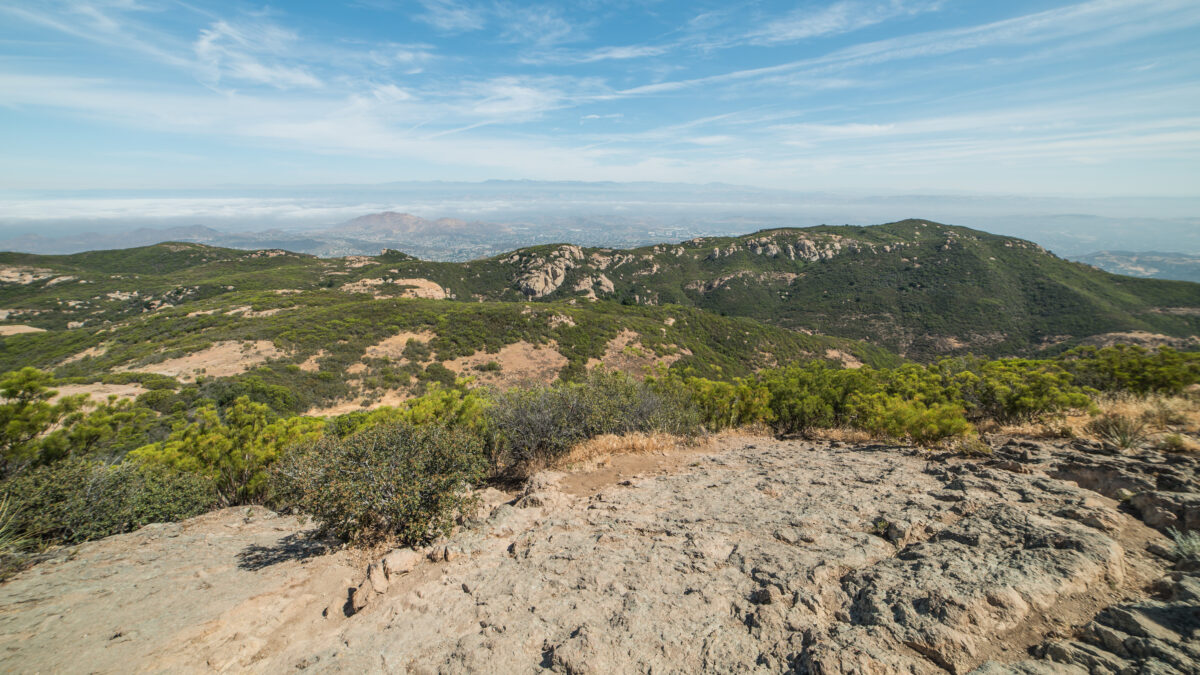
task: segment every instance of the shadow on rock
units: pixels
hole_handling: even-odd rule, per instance
[[[284,562],[307,559],[326,553],[330,548],[328,544],[314,538],[307,533],[295,533],[281,539],[273,545],[267,546],[251,545],[242,550],[238,555],[238,567],[245,570],[258,570]]]

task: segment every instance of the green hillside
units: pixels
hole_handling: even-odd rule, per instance
[[[359,397],[376,398],[390,391],[416,395],[433,382],[452,384],[456,376],[475,376],[486,382],[504,379],[503,355],[493,366],[487,363],[506,346],[517,345],[526,350],[513,358],[542,358],[552,370],[546,377],[574,378],[585,372],[590,360],[616,360],[633,372],[660,362],[682,372],[721,378],[747,375],[761,368],[798,360],[825,358],[830,349],[867,364],[890,365],[898,360],[885,350],[854,341],[789,331],[744,318],[723,317],[691,308],[623,306],[615,303],[507,303],[373,297],[366,294],[322,289],[285,294],[237,291],[138,314],[98,328],[55,329],[0,338],[0,372],[33,365],[77,382],[143,383],[148,387],[175,387],[181,382],[221,379],[287,389],[285,409],[297,412]],[[483,365],[453,373],[443,366],[474,355]],[[617,356],[611,343],[622,334],[636,334]],[[225,369],[204,360],[245,360],[245,365]],[[264,355],[241,354],[260,341],[271,343]],[[399,334],[418,336],[413,345],[385,343]],[[179,362],[190,354],[199,359],[185,376]]]
[[[964,351],[998,355],[1060,351],[1090,336],[1137,330],[1181,338],[1200,334],[1200,284],[1121,277],[1058,258],[1027,241],[923,221],[911,220],[873,227],[827,227],[770,230],[740,237],[699,239],[680,244],[621,251],[545,246],[469,265],[483,276],[507,269],[506,285],[490,279],[484,285],[486,298],[511,297],[519,293],[547,301],[593,293],[627,303],[688,305],[730,316],[746,316],[777,325],[866,340],[921,360]],[[547,293],[537,282],[562,269],[562,281]],[[408,267],[437,278],[444,270],[415,262]],[[466,283],[460,293],[480,293]],[[453,278],[444,278],[450,288],[460,287]]]
[[[293,315],[314,325],[343,311],[339,304],[358,293],[365,307],[382,308],[377,299],[413,297],[456,301],[457,312],[467,303],[584,303],[599,298],[590,311],[624,317],[658,306],[666,315],[688,307],[727,317],[743,317],[786,329],[866,341],[911,358],[925,360],[946,354],[1030,355],[1056,353],[1093,336],[1137,331],[1186,340],[1200,333],[1200,284],[1122,277],[1058,258],[1027,241],[923,221],[909,220],[872,227],[824,227],[767,230],[739,237],[707,238],[629,250],[587,249],[565,245],[539,246],[468,263],[434,263],[391,251],[375,257],[323,259],[280,251],[243,251],[192,244],[165,244],[121,251],[101,251],[65,256],[0,254],[0,307],[9,310],[7,322],[52,330],[105,329],[143,315],[162,314],[180,325],[177,308],[268,307],[279,301],[313,305]],[[69,333],[59,337],[21,337],[18,341],[80,340]]]

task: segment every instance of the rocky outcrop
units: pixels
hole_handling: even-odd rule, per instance
[[[601,273],[594,276],[584,277],[575,285],[573,290],[585,293],[589,299],[596,299],[599,294],[612,294],[615,290],[614,284],[605,274]]]
[[[996,453],[997,462],[1019,463],[1027,471],[1036,471],[1055,478],[1073,482],[1082,487],[1121,501],[1127,510],[1148,525],[1165,533],[1169,528],[1183,531],[1200,530],[1200,480],[1196,477],[1200,466],[1200,457],[1191,454],[1162,452],[1148,447],[1122,454],[1114,445],[1084,441],[1050,443],[1025,440],[1012,440],[999,447]]]
[[[516,253],[504,262],[521,262],[523,270],[516,280],[517,287],[525,296],[533,299],[544,297],[554,292],[565,282],[568,271],[579,266],[584,257],[582,249],[573,245],[564,245],[555,249],[544,257],[536,256],[522,260],[521,255]]]
[[[342,572],[347,555],[292,558],[298,522],[230,510],[199,525],[172,526],[179,545],[137,533],[87,545],[42,573],[37,567],[0,587],[0,670],[173,670],[206,663],[206,669],[243,672],[340,671],[518,672],[751,671],[818,673],[1195,672],[1196,599],[1200,594],[1193,577],[1145,549],[1167,550],[1165,537],[1143,524],[1133,501],[1110,500],[1103,471],[1118,470],[1141,495],[1171,485],[1189,495],[1192,465],[1176,462],[1158,486],[1146,458],[1100,455],[1070,446],[1016,440],[984,458],[935,457],[911,449],[747,438],[727,440],[719,453],[691,456],[675,473],[627,475],[591,494],[567,488],[563,474],[539,474],[515,495],[488,490],[480,510],[450,538],[421,549],[399,549]],[[108,639],[136,629],[137,640]],[[71,644],[69,659],[54,645]]]

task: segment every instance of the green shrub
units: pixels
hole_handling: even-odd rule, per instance
[[[497,466],[521,470],[530,466],[549,463],[565,455],[577,443],[600,435],[658,431],[680,435],[693,435],[701,429],[699,414],[685,400],[668,392],[657,392],[647,385],[619,372],[594,371],[580,382],[512,389],[497,395],[496,402],[488,411],[489,425],[495,437],[496,449],[493,459]]]
[[[195,412],[190,420],[179,423],[166,440],[141,447],[130,453],[130,458],[151,466],[160,466],[201,475],[211,480],[216,487],[222,504],[227,505],[259,501],[266,495],[268,469],[286,450],[295,445],[316,439],[324,433],[324,420],[306,417],[275,418],[266,404],[251,402],[248,397],[241,397],[222,414],[212,405],[204,406]]]
[[[964,437],[974,429],[965,418],[959,405],[948,403],[939,403],[927,405],[919,401],[906,400],[894,395],[876,393],[871,395],[855,394],[851,406],[855,410],[853,426],[879,437],[910,440],[918,444],[935,443],[951,437]]]
[[[1086,426],[1086,430],[1102,440],[1109,442],[1122,449],[1131,449],[1143,443],[1147,437],[1146,423],[1141,420],[1118,414],[1105,414],[1090,420]]]
[[[394,538],[402,543],[417,545],[449,532],[456,517],[466,512],[472,504],[468,489],[485,477],[487,464],[481,439],[467,430],[403,422],[372,427],[344,438],[329,435],[286,456],[272,472],[276,506],[288,506],[314,517],[322,531],[356,544],[370,544]]]
[[[50,388],[54,383],[53,375],[30,367],[7,373],[0,380],[0,475],[11,475],[34,463],[67,454],[66,429],[81,408],[87,396],[81,395],[64,397],[56,402],[50,402],[56,392]]]
[[[1065,368],[1071,371],[1079,384],[1102,391],[1131,393],[1141,395],[1152,393],[1179,394],[1189,385],[1200,382],[1200,353],[1182,353],[1166,347],[1153,351],[1134,345],[1116,345],[1104,348],[1082,347],[1064,353],[1060,358]]]
[[[766,386],[759,382],[738,379],[731,383],[696,377],[684,378],[677,374],[661,369],[656,375],[647,379],[647,384],[656,392],[667,397],[685,401],[696,411],[705,429],[715,431],[768,422],[775,418],[771,408],[771,395]]]
[[[205,512],[215,504],[216,496],[212,483],[200,476],[125,462],[111,466],[85,459],[72,458],[31,469],[5,483],[0,487],[11,508],[12,529],[30,540],[45,543],[77,543],[133,530],[150,523],[175,521]]]
[[[783,369],[767,371],[760,380],[769,392],[773,427],[778,434],[803,433],[815,428],[824,428],[836,425],[844,411],[844,402],[852,392],[860,390],[859,383],[834,376],[839,372],[824,364],[813,364],[805,366],[790,366]]]
[[[329,420],[326,429],[327,433],[343,438],[365,429],[385,424],[404,422],[420,425],[433,424],[466,429],[484,438],[489,437],[486,410],[493,403],[487,391],[481,390],[448,389],[435,386],[425,395],[407,400],[398,406],[384,406],[368,411],[357,411],[340,415]]]
[[[1030,422],[1049,415],[1056,415],[1071,410],[1092,410],[1094,406],[1088,392],[1074,384],[1070,373],[1053,363],[1020,359],[1006,359],[979,363],[970,369],[954,374],[948,383],[947,389],[955,392],[964,405],[968,416],[975,420],[989,419],[1001,423]]]

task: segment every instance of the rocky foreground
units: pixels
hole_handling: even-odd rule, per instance
[[[258,508],[233,509],[84,545],[0,585],[0,670],[8,672],[228,671],[237,672],[603,672],[790,671],[818,673],[1199,673],[1200,657],[1200,568],[1174,558],[1165,528],[1200,528],[1196,458],[1147,451],[1131,456],[1104,454],[1102,448],[1015,441],[983,459],[940,458],[905,449],[745,438],[728,440],[719,451],[635,466],[641,475],[598,486],[576,476],[540,474],[519,495],[487,490],[485,509],[450,540],[429,549],[381,554],[325,553],[305,536],[302,522]]]

